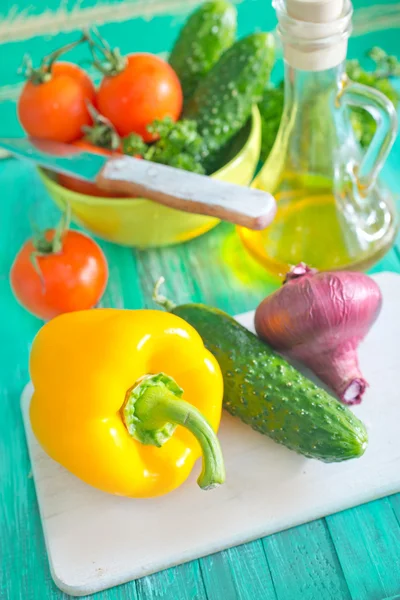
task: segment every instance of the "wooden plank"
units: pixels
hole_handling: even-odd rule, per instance
[[[385,271],[389,271],[398,272],[400,269],[400,258],[399,253],[396,247],[389,251],[385,257],[376,265],[369,270],[369,274]]]
[[[162,293],[169,297],[172,301],[179,304],[190,301],[200,301],[200,297],[198,293],[197,284],[191,277],[188,267],[181,260],[183,246],[174,246],[163,249],[156,249],[145,251],[137,251],[136,254],[138,262],[138,272],[144,296],[144,305],[149,308],[157,308],[152,299],[153,290],[155,284],[161,276],[165,278],[165,283],[162,288]]]
[[[299,527],[262,539],[266,553],[277,596],[281,600],[349,600],[351,597],[343,577],[338,559],[327,529],[323,519]]]
[[[399,524],[400,526],[400,493],[396,494],[389,497],[389,501],[396,517]]]
[[[2,86],[13,86],[0,91],[0,98],[12,97],[16,99],[19,88],[23,80],[18,71],[25,54],[29,54],[36,66],[42,57],[57,48],[77,39],[82,28],[96,25],[112,47],[118,47],[123,54],[131,52],[147,52],[164,54],[170,50],[179,30],[190,13],[200,2],[200,0],[151,0],[142,0],[136,3],[128,0],[111,5],[107,2],[102,2],[93,7],[67,12],[62,5],[57,12],[52,11],[29,17],[21,10],[17,20],[0,20],[0,80]],[[275,12],[271,4],[266,4],[264,0],[252,0],[252,2],[238,2],[238,33],[240,37],[254,32],[254,13],[259,10],[258,29],[268,31],[275,27],[276,19]],[[86,58],[85,69],[91,56],[83,46],[69,52],[68,59],[82,64]],[[100,79],[99,73],[95,78]]]
[[[166,570],[151,576],[138,580],[136,583],[139,600],[208,600],[202,579],[199,562],[197,560],[190,563]]]
[[[109,268],[109,276],[107,288],[99,304],[102,307],[108,307],[134,309],[143,308],[144,300],[142,291],[138,275],[138,267],[135,252],[128,248],[120,247],[114,244],[97,239],[98,242],[106,256]]]
[[[215,600],[224,600],[227,598],[237,598],[237,594],[231,573],[227,564],[228,559],[227,558],[225,552],[221,552],[205,558],[201,560],[201,566],[202,576],[207,593],[207,595]]]
[[[3,197],[11,196],[15,202],[3,202],[0,238],[0,295],[2,302],[2,314],[7,316],[1,322],[0,371],[0,519],[1,542],[0,552],[2,568],[0,572],[0,597],[11,600],[45,598],[52,599],[60,596],[51,582],[36,503],[33,479],[30,475],[30,466],[24,438],[19,405],[19,397],[28,377],[28,361],[30,344],[41,322],[29,314],[15,302],[9,285],[8,276],[10,266],[17,250],[29,234],[29,224],[26,217],[31,202],[35,202],[39,196],[31,186],[31,194],[27,194],[25,186],[31,181],[31,174],[26,172],[14,161],[7,161],[4,166],[1,182]],[[32,573],[41,573],[36,577],[32,577]]]
[[[200,561],[203,578],[208,598],[214,600],[226,600],[230,599],[251,600],[261,599],[266,600],[277,600],[270,572],[261,541],[257,541],[228,550],[205,558]]]
[[[178,246],[138,253],[139,272],[147,303],[151,303],[151,295],[155,280],[162,275],[166,278],[165,292],[174,302],[201,301],[224,310],[234,315],[255,308],[262,298],[279,285],[276,280],[272,280],[269,276],[244,250],[234,228],[227,224],[221,224],[214,230],[189,243]]]
[[[326,519],[352,598],[359,600],[378,600],[397,594],[400,588],[400,528],[390,500],[386,498],[331,516]]]
[[[184,3],[179,0],[103,0],[99,2],[94,0],[90,2],[53,0],[51,5],[44,1],[27,7],[21,2],[15,2],[13,7],[8,10],[2,5],[0,9],[0,41],[17,40],[26,40],[38,35],[52,35],[61,32],[69,32],[91,26],[95,23],[101,25],[106,23],[114,26],[119,23],[136,20],[140,18],[149,21],[158,16],[186,14],[197,7],[201,0],[188,0]]]
[[[227,553],[230,564],[230,568],[237,592],[238,597],[242,600],[254,600],[261,598],[264,600],[274,600],[277,598],[272,578],[261,540],[257,540],[249,544],[230,549]]]

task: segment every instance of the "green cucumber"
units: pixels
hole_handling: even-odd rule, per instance
[[[264,91],[263,97],[258,105],[259,113],[260,111],[262,130],[262,139],[260,157],[261,162],[265,162],[268,157],[273,146],[278,132],[283,112],[284,96],[283,85],[281,84],[277,87],[269,84]]]
[[[174,306],[162,297],[155,297],[157,301],[174,314],[184,319],[198,331],[205,345],[216,358],[222,370],[224,381],[224,406],[226,410],[256,430],[268,436],[277,442],[307,457],[327,462],[337,462],[359,457],[364,453],[368,440],[365,426],[348,408],[304,376],[266,344],[224,312],[198,304]]]
[[[182,29],[174,45],[169,58],[169,62],[179,77],[183,91],[185,103],[193,94],[199,82],[219,59],[222,53],[234,43],[237,26],[237,12],[235,7],[225,0],[216,0],[203,4],[191,15]]]
[[[218,157],[223,149],[231,139],[245,124],[249,118],[252,110],[252,106],[260,101],[274,61],[274,39],[272,34],[264,33],[256,33],[240,40],[223,53],[220,59],[200,82],[193,96],[184,110],[184,117],[196,121],[198,130],[205,142],[209,155],[205,160],[206,169],[209,173],[215,168]]]

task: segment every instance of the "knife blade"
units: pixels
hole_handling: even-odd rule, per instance
[[[116,154],[110,157],[82,150],[71,145],[29,138],[0,138],[0,147],[18,157],[27,159],[48,170],[73,176],[77,178],[96,183],[102,189],[118,194],[125,194],[131,197],[144,197],[178,210],[211,216],[256,230],[264,229],[273,220],[276,210],[275,200],[270,194],[261,190],[245,187],[164,165],[123,155]]]

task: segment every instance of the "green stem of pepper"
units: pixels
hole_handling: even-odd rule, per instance
[[[203,464],[202,471],[198,479],[198,484],[201,489],[210,489],[219,485],[225,481],[225,471],[221,448],[214,430],[200,411],[191,404],[181,399],[183,391],[172,378],[162,373],[155,375],[146,376],[138,384],[128,391],[122,414],[123,419],[128,431],[132,437],[143,444],[160,447],[169,440],[178,425],[185,427],[194,435],[201,447],[203,458]]]

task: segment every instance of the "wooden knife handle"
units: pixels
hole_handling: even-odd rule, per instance
[[[257,230],[264,229],[273,220],[276,210],[276,204],[274,199],[270,194],[260,190],[249,188],[228,183],[205,176],[127,156],[110,158],[98,175],[96,181],[98,186],[108,191],[126,194],[132,197],[146,198],[172,208],[188,212],[210,216],[252,229]]]

